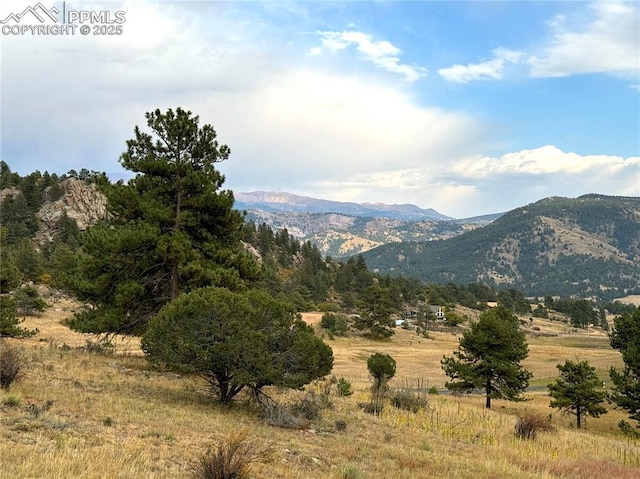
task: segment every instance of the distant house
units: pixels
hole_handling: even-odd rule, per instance
[[[442,306],[433,305],[429,305],[430,310],[436,317],[436,321],[444,321],[446,320],[445,313]]]
[[[486,303],[488,308],[493,308],[497,307],[498,303],[494,301],[489,301]]]
[[[442,306],[429,305],[429,309],[432,314],[436,317],[436,321],[444,321],[446,320],[444,311]],[[419,315],[419,311],[415,309],[407,309],[403,311],[404,321],[412,322],[418,319]]]

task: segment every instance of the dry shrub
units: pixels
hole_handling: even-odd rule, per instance
[[[384,400],[378,397],[374,397],[369,403],[358,403],[358,406],[362,408],[366,413],[374,415],[380,415],[384,408]]]
[[[269,451],[269,446],[259,446],[253,441],[247,441],[247,432],[243,431],[231,435],[214,449],[209,449],[206,454],[201,457],[198,463],[194,466],[193,471],[197,479],[244,479],[248,478],[251,464],[256,461],[267,456]]]
[[[0,339],[0,389],[8,390],[13,382],[19,379],[23,364],[23,360],[20,349],[8,343],[6,340]]]
[[[535,439],[538,433],[544,431],[552,431],[553,427],[549,422],[549,420],[542,415],[531,411],[525,411],[523,414],[518,416],[515,428],[515,436],[522,439]]]
[[[399,389],[391,392],[391,393],[389,398],[393,406],[399,409],[410,411],[416,413],[421,409],[427,409],[428,403],[426,396],[419,391],[417,392],[407,389]]]

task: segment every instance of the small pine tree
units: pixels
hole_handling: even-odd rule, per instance
[[[374,396],[382,394],[386,388],[388,381],[396,374],[396,360],[389,355],[384,353],[374,353],[367,361],[367,368],[374,381],[372,388]]]
[[[18,326],[23,320],[19,319],[17,315],[17,309],[15,300],[8,296],[2,295],[0,298],[0,337],[29,337],[36,334],[38,330],[30,330]]]
[[[601,384],[594,367],[590,366],[587,361],[575,362],[567,360],[564,365],[560,364],[556,366],[562,374],[555,382],[548,385],[549,395],[553,398],[549,407],[560,409],[565,414],[571,414],[576,416],[576,427],[580,430],[583,418],[587,416],[596,417],[607,413],[607,409],[600,404],[606,399],[606,392],[596,390]]]

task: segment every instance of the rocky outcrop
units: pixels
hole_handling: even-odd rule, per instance
[[[6,199],[4,198],[14,198],[18,195],[19,191],[19,190],[14,187],[10,187],[12,188],[6,188],[0,191],[0,203]]]
[[[62,196],[54,201],[50,199],[50,188],[45,189],[45,202],[37,214],[40,228],[37,234],[37,240],[41,243],[52,239],[57,229],[60,218],[66,212],[67,216],[75,220],[80,230],[84,230],[98,221],[107,218],[107,199],[97,188],[95,184],[90,184],[75,178],[69,178],[62,181],[57,185],[63,192]]]

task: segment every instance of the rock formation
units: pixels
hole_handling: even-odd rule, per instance
[[[66,212],[67,216],[75,220],[80,230],[84,230],[98,221],[107,218],[107,199],[97,188],[95,184],[90,184],[75,178],[69,178],[60,182],[58,186],[64,192],[62,196],[54,201],[49,198],[50,188],[45,189],[45,197],[43,205],[37,214],[40,229],[37,234],[37,240],[41,243],[51,240],[57,229],[60,218]]]

